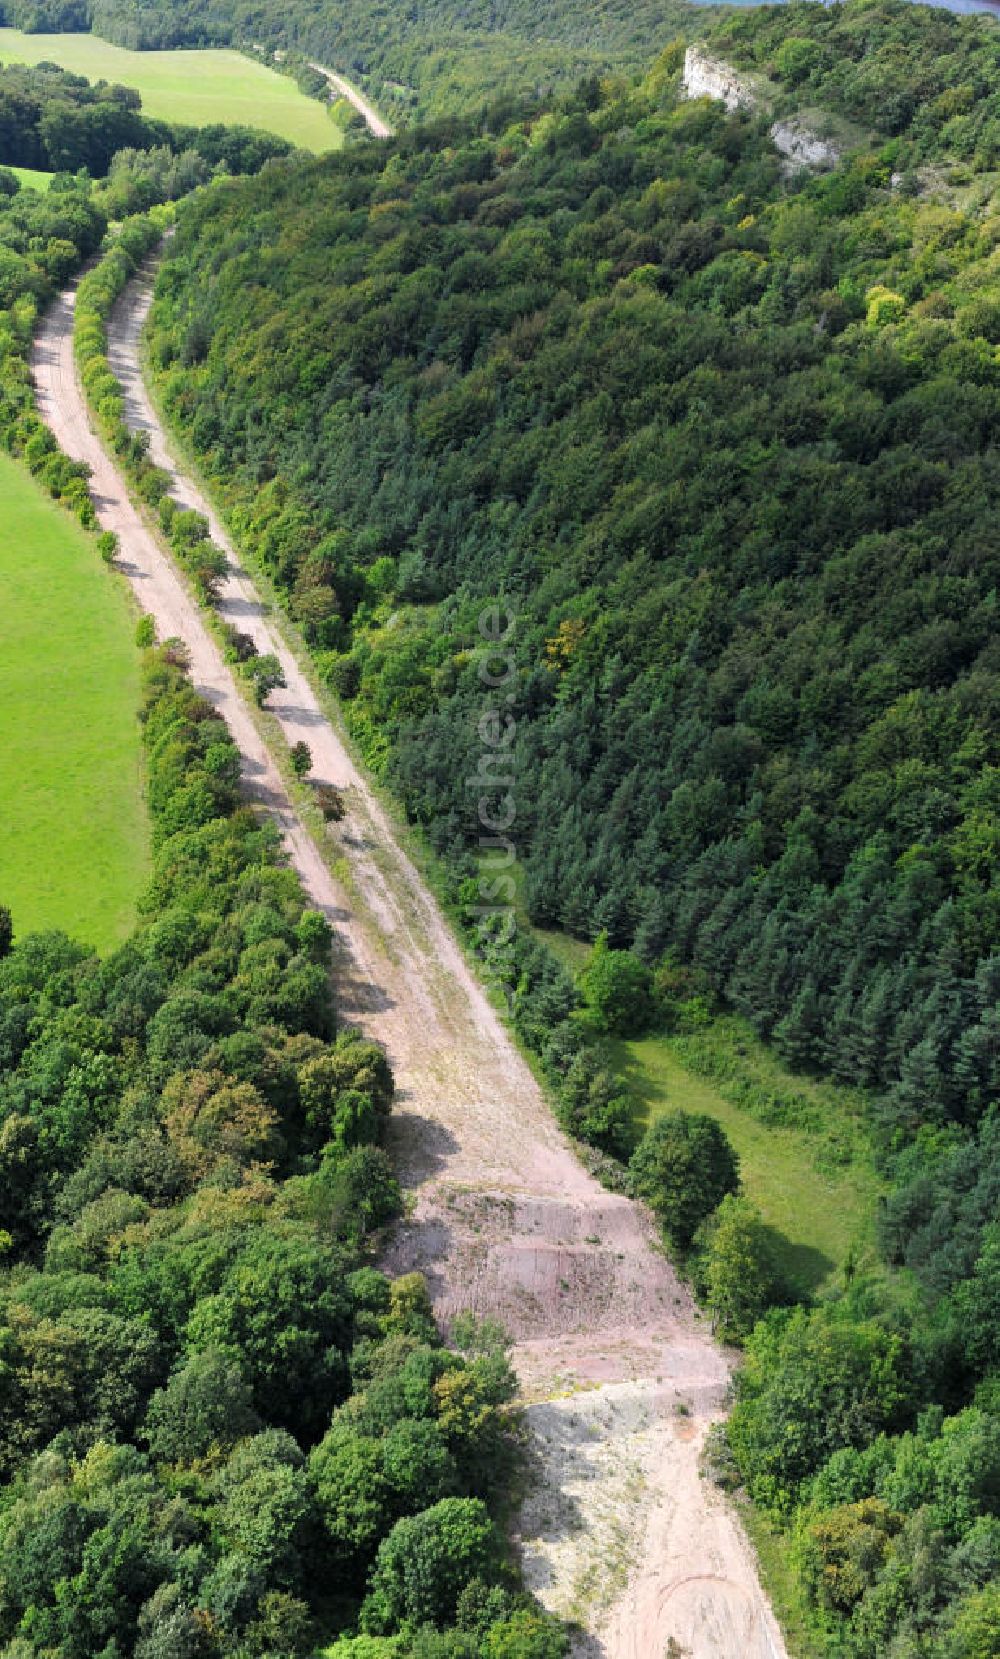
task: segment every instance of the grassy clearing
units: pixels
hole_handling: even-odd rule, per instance
[[[20,181],[23,187],[32,188],[44,193],[48,191],[55,175],[51,173],[22,167],[12,167],[7,170],[13,172]]]
[[[136,88],[141,93],[144,112],[151,117],[199,126],[216,123],[241,124],[272,132],[317,153],[341,146],[344,135],[323,104],[302,94],[293,81],[231,50],[167,51],[136,52],[117,47],[88,34],[27,34],[0,27],[0,62],[33,64],[49,60],[92,81],[103,79]]]
[[[740,1019],[720,1016],[697,1035],[610,1041],[609,1050],[614,1069],[627,1083],[638,1104],[636,1129],[642,1130],[670,1108],[707,1113],[722,1124],[740,1157],[744,1189],[775,1233],[775,1246],[787,1278],[807,1293],[818,1290],[837,1276],[851,1253],[871,1259],[873,1219],[879,1189],[861,1127],[862,1101],[849,1091],[819,1080],[791,1073]],[[526,911],[523,867],[514,865],[514,906],[518,928],[533,932],[574,976],[588,960],[591,946],[562,932],[534,927]]]
[[[722,1124],[739,1155],[744,1189],[772,1229],[785,1274],[804,1291],[814,1291],[836,1278],[851,1252],[867,1254],[872,1243],[872,1223],[879,1188],[856,1117],[860,1104],[848,1092],[789,1073],[740,1021],[720,1018],[697,1038],[698,1064],[683,1052],[690,1038],[653,1037],[612,1043],[613,1062],[638,1101],[641,1128],[672,1108],[707,1113]],[[761,1098],[795,1102],[808,1124],[766,1122],[729,1098],[734,1085],[759,1092]],[[703,1075],[705,1060],[716,1064],[718,1076]],[[808,1125],[813,1109],[820,1123]]]
[[[103,566],[93,543],[14,461],[0,454],[0,695],[4,732],[0,753],[0,796],[3,830],[0,836],[0,901],[12,908],[17,933],[59,927],[103,950],[119,942],[134,924],[135,904],[148,867],[148,829],[142,797],[138,724],[139,668],[130,609],[124,593]]]

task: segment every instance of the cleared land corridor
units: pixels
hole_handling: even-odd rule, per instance
[[[534,1079],[484,995],[363,775],[359,773],[205,500],[174,463],[142,382],[137,347],[151,295],[148,275],[129,289],[113,317],[109,355],[126,391],[128,424],[150,431],[152,458],[173,474],[176,498],[206,514],[231,563],[219,611],[280,658],[288,684],[270,702],[289,744],[304,738],[314,756],[314,775],[343,789],[348,810],[336,848],[348,878],[338,885],[295,811],[220,652],[166,554],[129,501],[123,480],[91,430],[72,362],[72,293],[52,308],[38,338],[33,362],[41,412],[66,451],[90,464],[101,523],[120,534],[125,572],[161,635],[182,637],[191,652],[194,681],[227,719],[241,750],[248,793],[274,815],[303,884],[337,930],[336,985],[340,1015],[384,1043],[398,1082],[394,1153],[416,1204],[392,1243],[387,1267],[423,1269],[442,1319],[465,1307],[500,1318],[513,1335],[541,1476],[521,1516],[526,1577],[545,1604],[585,1625],[579,1653],[611,1659],[660,1659],[671,1636],[695,1659],[783,1659],[786,1649],[760,1589],[753,1557],[732,1509],[698,1476],[698,1456],[707,1426],[722,1407],[729,1362],[701,1325],[639,1208],[606,1192],[585,1173],[559,1131]]]

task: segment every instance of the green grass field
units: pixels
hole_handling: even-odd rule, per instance
[[[125,594],[100,560],[94,544],[16,462],[0,454],[0,708],[3,725],[0,766],[0,901],[12,909],[16,934],[55,926],[103,950],[122,940],[134,923],[136,900],[148,870],[148,827],[142,796],[138,723],[139,655],[133,643],[134,624]]]
[[[216,123],[243,124],[272,132],[316,153],[339,147],[344,135],[323,104],[302,94],[292,80],[231,50],[133,52],[117,47],[88,34],[27,34],[0,27],[0,62],[33,64],[47,60],[94,81],[104,79],[139,89],[146,115],[196,126]]]
[[[836,1088],[791,1075],[739,1021],[722,1018],[704,1036],[724,1063],[737,1059],[743,1077],[778,1093],[814,1100],[823,1113],[823,1130],[767,1124],[726,1098],[725,1086],[687,1066],[676,1050],[682,1043],[665,1036],[611,1043],[614,1065],[638,1101],[641,1128],[671,1108],[706,1113],[721,1123],[739,1156],[744,1190],[777,1236],[774,1242],[787,1277],[805,1291],[817,1290],[837,1276],[852,1249],[867,1253],[873,1242],[872,1224],[880,1188],[853,1116],[857,1103],[846,1092],[838,1105]],[[855,1156],[840,1166],[828,1158],[831,1132],[834,1139],[855,1140]]]
[[[14,167],[7,169],[16,175],[23,187],[33,188],[42,192],[47,192],[51,185],[54,175],[50,173],[27,168]]]

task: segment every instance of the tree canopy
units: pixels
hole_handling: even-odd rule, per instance
[[[993,162],[997,39],[991,24],[893,3],[764,9],[720,19],[710,47],[767,80],[768,111],[734,111],[681,97],[676,45],[635,81],[588,78],[539,107],[511,104],[247,182],[185,209],[158,289],[150,347],[165,402],[225,499],[236,535],[273,580],[364,751],[446,863],[455,902],[550,1080],[566,1128],[621,1158],[631,1151],[630,1101],[587,1028],[627,1029],[641,1003],[675,1008],[678,985],[733,1007],[794,1066],[862,1087],[888,1189],[878,1231],[889,1269],[852,1259],[820,1308],[777,1309],[765,1235],[710,1129],[667,1118],[633,1160],[633,1187],[659,1206],[727,1334],[746,1343],[723,1468],[784,1528],[816,1633],[846,1657],[977,1651],[990,1616],[1000,1508],[992,1481],[1000,1259],[995,1223],[998,717],[995,611],[999,325],[992,293],[999,213]],[[854,137],[841,164],[824,174],[782,165],[767,126],[812,99]],[[578,983],[524,930],[505,940],[502,915],[482,915],[484,890],[523,902],[534,924],[602,942]],[[502,600],[511,616],[503,697],[485,698],[477,645],[483,608]],[[356,1470],[362,1499],[388,1477],[372,1458]],[[483,856],[482,812],[507,827]],[[483,746],[497,781],[484,797]],[[353,1525],[350,1463],[342,1512]]]
[[[307,1654],[358,1618],[391,1634],[413,1623],[453,1627],[464,1588],[484,1576],[505,1586],[493,1614],[466,1644],[473,1659],[495,1652],[527,1617],[562,1655],[563,1632],[518,1592],[492,1517],[512,1464],[509,1404],[515,1383],[500,1348],[465,1359],[442,1348],[423,1281],[416,1274],[391,1283],[368,1263],[371,1235],[400,1210],[400,1189],[380,1143],[393,1092],[384,1054],[351,1030],[333,1030],[326,970],[330,930],[315,926],[297,879],[282,861],[276,831],[239,803],[237,752],[216,712],[195,693],[169,645],[145,654],[143,719],[156,860],[136,933],[105,961],[56,934],[18,938],[15,915],[0,960],[0,1211],[7,1246],[0,1269],[0,1462],[6,1488],[0,1518],[0,1641],[9,1651],[77,1658]],[[274,963],[285,978],[280,1000],[270,990]],[[304,972],[311,964],[321,976],[322,1000]]]

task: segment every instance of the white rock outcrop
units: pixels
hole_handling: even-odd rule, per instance
[[[711,57],[699,46],[689,46],[685,54],[683,77],[683,85],[688,97],[706,97],[723,102],[728,110],[733,111],[739,108],[754,109],[756,101],[750,88],[729,65],[722,61]]]
[[[770,135],[777,149],[793,167],[802,167],[823,169],[835,166],[840,159],[840,150],[832,140],[822,138],[804,123],[792,119],[772,124]]]
[[[760,101],[750,84],[727,63],[711,56],[698,46],[689,46],[685,54],[683,73],[683,87],[688,97],[707,97],[723,103],[731,113],[739,109],[751,111],[759,107]],[[770,129],[770,136],[780,154],[785,158],[789,171],[799,168],[830,168],[840,160],[840,149],[833,141],[822,137],[798,117],[774,122]]]

